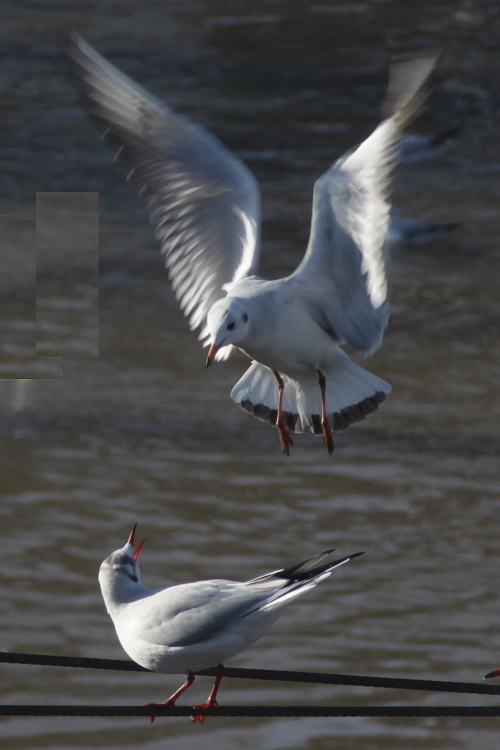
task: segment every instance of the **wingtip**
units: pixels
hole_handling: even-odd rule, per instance
[[[438,63],[441,52],[439,48],[428,48],[422,50],[397,56],[392,59],[389,72],[389,83],[386,98],[382,109],[384,118],[389,118],[399,113],[400,117],[405,123],[416,114],[428,95],[428,82],[431,75]]]
[[[349,556],[349,559],[353,559],[360,556],[365,554],[364,550],[359,552],[355,553]]]
[[[68,37],[68,41],[66,47],[67,54],[74,60],[77,62],[78,55],[82,55],[86,50],[89,46],[82,35],[77,31],[73,29],[69,32]]]

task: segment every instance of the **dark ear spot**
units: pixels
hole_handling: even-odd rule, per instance
[[[233,330],[235,326],[235,324],[236,323],[232,322],[228,324],[227,325],[227,330]]]
[[[244,322],[247,322],[248,320],[248,315],[245,311],[245,313],[243,313],[242,318]]]

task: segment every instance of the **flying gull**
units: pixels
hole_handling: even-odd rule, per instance
[[[388,319],[387,287],[384,264],[384,246],[389,220],[388,183],[400,146],[401,131],[415,114],[424,97],[423,87],[437,60],[432,50],[405,58],[391,65],[385,119],[363,143],[336,161],[315,183],[310,240],[303,260],[289,277],[268,282],[257,275],[260,246],[260,198],[258,185],[251,172],[210,133],[168,107],[107,61],[79,36],[74,36],[70,53],[77,66],[91,113],[106,125],[107,131],[120,145],[119,155],[131,168],[129,178],[141,186],[140,194],[146,199],[176,295],[192,329],[200,328],[200,338],[209,348],[207,362],[226,359],[235,345],[254,361],[230,393],[246,412],[277,427],[283,451],[288,455],[294,432],[321,434],[330,454],[334,448],[332,431],[344,429],[375,411],[391,389],[388,383],[355,364],[340,346],[348,342],[365,357],[379,348]]]

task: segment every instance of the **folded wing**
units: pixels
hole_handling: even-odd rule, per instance
[[[282,582],[271,582],[249,589],[238,583],[222,580],[213,580],[176,586],[159,592],[147,600],[140,600],[140,638],[147,642],[175,647],[185,647],[205,641],[217,636],[237,620],[245,616],[250,610],[258,608],[268,600],[269,592],[273,593],[281,588]]]

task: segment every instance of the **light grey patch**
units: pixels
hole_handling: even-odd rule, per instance
[[[77,358],[99,357],[99,192],[38,192],[36,199],[36,355],[49,357],[66,356]]]
[[[37,357],[36,346],[36,331],[37,309],[36,290],[36,214],[2,214],[0,218],[0,379],[14,381],[6,400],[11,403],[11,412],[21,412],[28,403],[28,382],[33,379],[46,378],[62,378],[63,372],[61,358]]]

